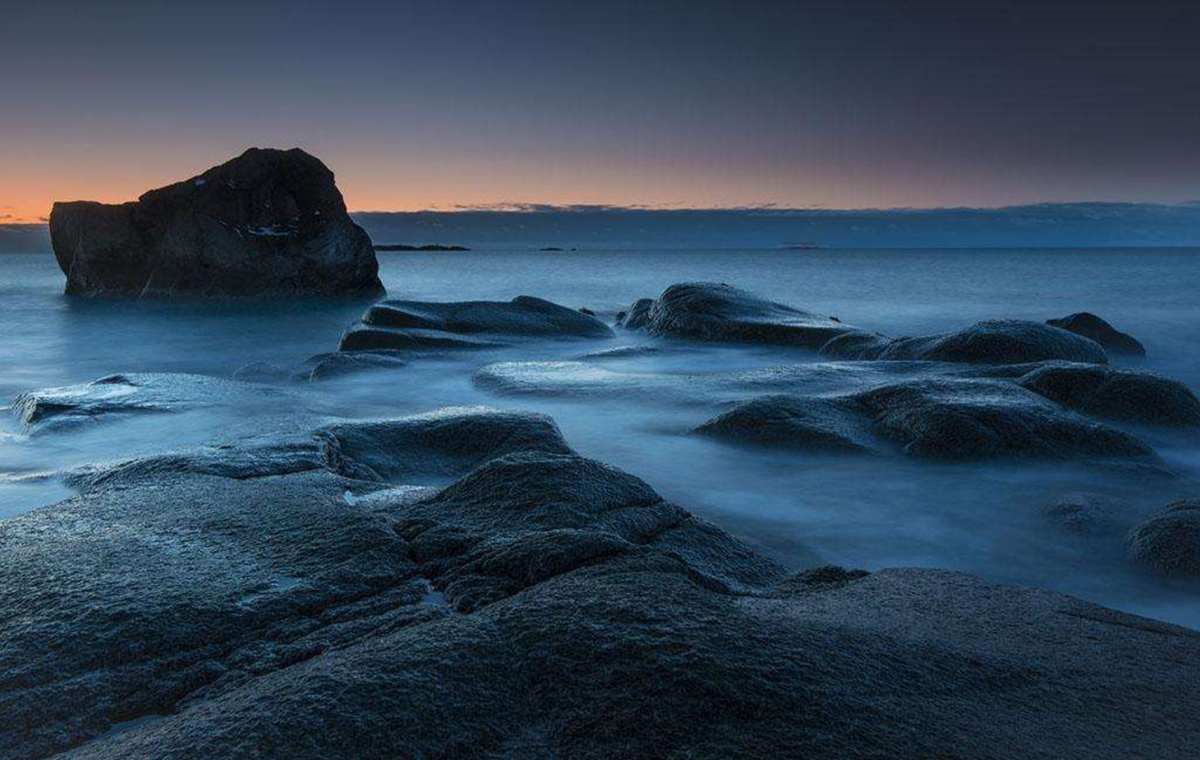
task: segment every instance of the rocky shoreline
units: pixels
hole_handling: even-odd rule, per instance
[[[401,418],[343,421],[63,472],[75,497],[0,523],[0,704],[9,718],[0,739],[14,758],[167,756],[410,757],[693,757],[998,756],[1183,756],[1200,738],[1192,709],[1200,700],[1200,633],[1060,595],[933,569],[785,568],[622,470],[579,456],[547,415],[485,408],[447,408]],[[1105,347],[1077,332],[1032,322],[988,322],[948,335],[892,339],[718,284],[686,283],[634,304],[612,328],[593,314],[527,296],[508,302],[380,302],[330,351],[294,367],[247,366],[236,379],[131,373],[22,395],[13,408],[30,433],[69,436],[73,427],[123,417],[286,398],[303,384],[356,373],[385,380],[440,354],[551,339],[580,345],[574,360],[484,363],[472,380],[498,397],[647,396],[689,403],[695,394],[726,396],[727,408],[692,432],[740,447],[933,460],[1085,461],[1096,467],[1136,467],[1155,479],[1175,476],[1137,430],[1200,428],[1200,402],[1186,386],[1148,372],[1110,365]],[[698,342],[784,344],[826,356],[769,371],[731,371],[699,377],[612,372],[604,365],[631,352],[685,350]],[[1153,516],[1128,535],[1129,562],[1170,579],[1200,575],[1200,511],[1184,500]],[[1054,515],[1084,529],[1100,514],[1086,500],[1056,505]],[[612,337],[645,332],[663,340],[656,346],[611,346]]]

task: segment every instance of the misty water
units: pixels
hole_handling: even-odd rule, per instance
[[[426,356],[400,369],[283,387],[285,392],[177,414],[143,415],[30,436],[7,414],[0,429],[0,519],[71,496],[52,473],[83,464],[309,426],[331,419],[400,416],[454,404],[539,410],[554,417],[570,443],[582,454],[616,465],[645,479],[667,498],[709,519],[793,568],[832,563],[855,567],[922,566],[964,570],[995,580],[1055,589],[1122,609],[1200,628],[1200,586],[1145,576],[1126,561],[1122,532],[1172,499],[1200,494],[1200,442],[1195,434],[1138,429],[1180,477],[1156,478],[1128,470],[1057,463],[941,464],[890,457],[836,457],[735,447],[687,434],[731,401],[773,391],[781,368],[822,362],[816,354],[799,349],[671,344],[620,331],[614,340],[529,341],[488,352]],[[780,301],[895,336],[951,330],[984,318],[1047,318],[1091,310],[1143,341],[1150,357],[1133,363],[1200,388],[1199,334],[1200,250],[1024,250],[635,251],[410,253],[381,254],[381,276],[392,298],[426,300],[509,299],[523,293],[594,310],[607,321],[637,298],[655,296],[671,283],[688,280],[724,281]],[[8,399],[25,390],[82,382],[122,371],[187,372],[226,377],[253,361],[293,367],[312,354],[333,350],[342,331],[363,312],[365,304],[306,302],[263,304],[96,303],[64,298],[62,275],[49,254],[0,256],[0,395]],[[570,360],[588,352],[628,345],[658,345],[661,353],[559,367],[557,378],[576,390],[550,395],[501,395],[472,380],[477,370],[494,362]],[[1090,535],[1073,534],[1047,520],[1042,507],[1079,491],[1110,498],[1119,529]],[[823,392],[887,379],[843,368],[798,375],[790,390]]]

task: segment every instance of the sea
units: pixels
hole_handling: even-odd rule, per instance
[[[1119,609],[1200,628],[1200,585],[1149,577],[1125,558],[1124,531],[1174,499],[1200,495],[1200,433],[1137,429],[1178,475],[1172,479],[1095,465],[1030,462],[942,464],[896,457],[833,456],[741,448],[692,435],[689,430],[737,399],[721,377],[826,360],[802,349],[703,345],[604,362],[603,370],[646,380],[585,393],[500,395],[472,380],[479,368],[496,361],[570,361],[587,351],[656,342],[620,329],[612,340],[520,342],[497,351],[430,357],[400,369],[295,386],[284,402],[192,409],[179,414],[140,415],[30,436],[11,414],[0,413],[0,531],[4,520],[72,496],[55,474],[71,468],[341,419],[385,418],[458,405],[533,410],[552,415],[575,450],[640,476],[665,497],[725,529],[791,568],[834,564],[870,570],[900,566],[936,567],[978,575],[999,582],[1054,589]],[[1200,249],[1023,249],[928,250],[489,250],[380,253],[381,277],[391,298],[448,301],[538,296],[572,307],[587,307],[608,321],[638,298],[654,297],[673,282],[723,281],[785,303],[893,336],[939,333],[989,318],[1049,319],[1086,309],[1143,341],[1148,358],[1116,363],[1162,373],[1200,391]],[[50,253],[0,254],[0,399],[10,400],[26,390],[81,383],[119,372],[184,372],[227,377],[256,361],[292,367],[314,354],[334,350],[342,332],[363,313],[363,303],[315,301],[243,302],[94,302],[62,296],[64,278]],[[1071,532],[1046,517],[1046,506],[1084,494],[1109,506],[1114,526],[1097,532]],[[821,392],[863,382],[846,368],[829,372]],[[188,509],[184,501],[163,508]]]

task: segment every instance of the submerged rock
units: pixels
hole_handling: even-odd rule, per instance
[[[284,398],[282,391],[251,383],[201,375],[178,373],[127,373],[107,376],[85,384],[42,389],[21,394],[14,400],[13,411],[27,429],[37,431],[117,418],[131,415],[178,412],[208,406]]]
[[[502,347],[506,344],[463,336],[458,336],[435,330],[415,329],[391,329],[363,326],[350,329],[342,336],[338,347],[338,351],[378,351],[382,350],[401,351],[442,350],[448,349],[459,350],[478,350]]]
[[[1115,515],[1118,505],[1106,496],[1090,493],[1075,493],[1066,495],[1042,508],[1042,515],[1050,522],[1071,533],[1082,534],[1093,534],[1116,526]]]
[[[649,334],[705,341],[792,345],[818,349],[833,337],[855,329],[831,318],[820,316],[778,303],[766,300],[726,284],[710,283],[680,283],[668,287],[657,300],[642,299],[635,303],[623,321],[623,326],[630,329],[646,329]]]
[[[1086,312],[1080,312],[1061,318],[1047,320],[1047,324],[1081,335],[1095,341],[1111,353],[1139,356],[1145,356],[1146,352],[1144,346],[1132,336],[1117,330],[1110,324],[1096,315]]]
[[[395,370],[407,366],[408,362],[393,352],[383,351],[341,351],[315,355],[308,360],[305,367],[307,371],[306,379],[313,381],[327,380],[365,372],[384,370]]]
[[[1018,382],[1024,387],[1067,407],[1092,415],[1141,424],[1194,427],[1200,425],[1200,401],[1184,384],[1151,373],[1116,369],[1104,366],[1073,364],[1049,364],[1035,369],[1020,377]]]
[[[774,396],[748,401],[699,427],[700,432],[719,437],[800,448],[825,448],[836,443],[847,449],[870,450],[885,441],[898,445],[906,454],[926,458],[959,460],[993,458],[1094,459],[1121,458],[1157,460],[1153,450],[1133,436],[1069,412],[1016,385],[1000,380],[937,378],[902,382],[836,396]]]
[[[301,150],[251,149],[234,159],[183,182],[147,192],[135,202],[113,205],[84,201],[55,203],[49,218],[51,240],[58,263],[67,277],[67,295],[128,297],[325,295],[330,296],[375,296],[383,291],[371,242],[365,231],[350,219],[332,173],[317,159]]]
[[[853,402],[842,399],[779,395],[762,397],[745,402],[699,426],[695,432],[723,439],[772,446],[802,449],[817,452],[843,453],[847,452],[862,453],[872,451],[876,443],[870,429],[870,423],[858,414]]]
[[[878,335],[860,332],[830,341],[821,350],[825,355],[851,359],[894,360],[898,359],[996,364],[1015,364],[1053,360],[1106,364],[1108,359],[1101,346],[1091,340],[1059,328],[1031,321],[1017,320],[992,320],[978,323],[958,332],[927,336],[902,338],[891,340]]]
[[[1140,524],[1129,534],[1128,543],[1130,557],[1135,562],[1161,575],[1175,577],[1200,577],[1200,499],[1187,499],[1170,504],[1162,511]]]
[[[1200,739],[1190,706],[1200,701],[1200,634],[1046,592],[991,584],[965,575],[933,570],[848,571],[826,567],[793,575],[657,494],[638,478],[569,452],[547,420],[451,413],[388,423],[346,423],[301,440],[226,449],[229,468],[211,469],[220,449],[173,455],[169,468],[141,459],[85,483],[73,499],[0,523],[0,673],[1,740],[7,756],[22,760],[68,750],[87,758],[276,756],[569,757],[992,756],[999,745],[1014,756],[1184,756]],[[439,490],[397,488],[340,474],[381,458],[439,464],[454,441],[478,447],[458,464],[485,461]],[[288,447],[331,454],[297,472]]]

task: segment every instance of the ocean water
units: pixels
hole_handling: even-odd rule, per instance
[[[0,520],[71,495],[50,473],[71,467],[332,419],[395,416],[456,404],[531,409],[552,414],[576,450],[639,475],[664,495],[795,568],[831,563],[856,567],[921,566],[957,569],[1005,582],[1051,588],[1140,614],[1200,627],[1200,585],[1148,578],[1125,560],[1122,532],[1174,498],[1200,495],[1200,441],[1195,433],[1137,430],[1181,476],[1170,480],[1092,466],[1053,464],[936,464],[891,458],[829,457],[738,448],[689,435],[686,431],[750,391],[724,383],[730,373],[820,362],[812,352],[779,348],[712,346],[606,362],[602,369],[636,381],[608,391],[547,397],[498,395],[471,380],[480,366],[499,361],[567,360],[592,350],[654,341],[628,333],[611,340],[531,342],[492,352],[431,358],[398,370],[294,387],[285,400],[128,419],[29,437],[9,415],[0,415]],[[1047,318],[1091,310],[1144,341],[1150,357],[1128,364],[1155,370],[1200,389],[1200,249],[1000,250],[633,251],[381,253],[381,275],[391,297],[424,300],[504,299],[527,294],[594,310],[606,319],[638,298],[655,296],[671,283],[688,280],[723,281],[787,303],[898,337],[952,329],[986,318]],[[342,331],[362,313],[364,304],[301,302],[265,304],[95,303],[62,297],[63,277],[49,254],[0,255],[0,397],[10,399],[24,390],[82,382],[117,372],[150,371],[189,372],[226,377],[252,361],[292,366],[313,354],[334,349]],[[1071,534],[1045,519],[1042,508],[1078,491],[1108,498],[1116,528],[1089,535]],[[831,373],[818,390],[867,381],[849,373]]]

